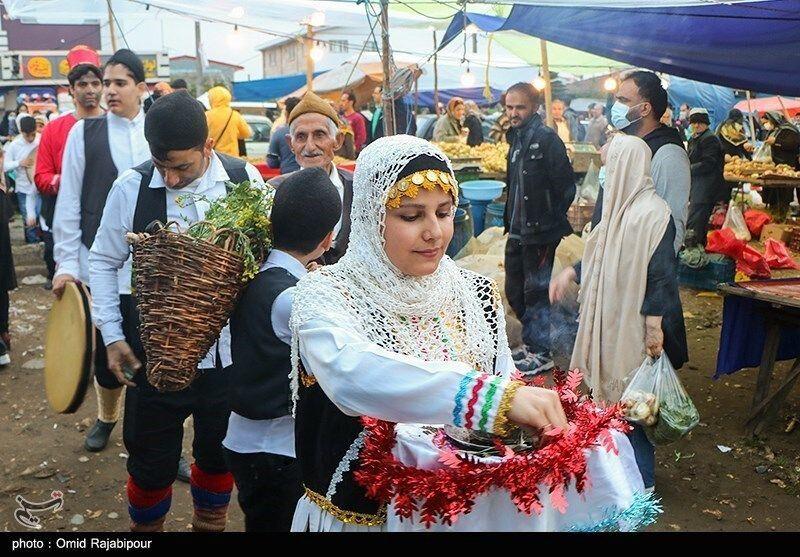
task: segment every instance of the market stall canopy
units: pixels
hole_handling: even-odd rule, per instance
[[[751,99],[749,102],[745,100],[736,104],[735,107],[745,113],[752,112],[756,112],[760,115],[772,111],[776,111],[783,114],[784,109],[788,112],[790,116],[800,113],[800,99],[775,96],[770,97],[763,97]]]
[[[359,61],[349,61],[314,78],[313,83],[313,91],[325,99],[338,101],[343,90],[351,89],[362,104],[369,100],[375,87],[383,84],[383,72],[382,63],[377,53],[364,53]],[[302,96],[306,90],[306,85],[303,86],[284,96]],[[407,67],[413,64],[410,60],[403,60],[395,59],[398,68]]]
[[[147,7],[154,14],[160,9],[171,11],[175,13],[273,31],[279,34],[290,34],[301,20],[318,11],[324,11],[329,21],[335,20],[336,25],[344,26],[365,25],[365,5],[352,2],[313,0],[260,0],[256,1],[232,0],[114,0],[111,5],[118,17],[127,13],[141,14]],[[82,23],[86,20],[99,19],[108,20],[108,6],[106,0],[3,0],[3,4],[9,16],[14,19],[23,19],[27,22],[50,23]],[[411,12],[393,16],[394,25],[415,24],[421,25],[428,24],[429,19],[419,14]]]
[[[603,7],[591,7],[589,2],[570,2],[571,6],[578,4],[585,7],[562,7],[567,2],[536,2],[536,6],[518,2],[507,17],[461,12],[454,16],[441,43],[440,48],[452,41],[471,23],[486,32],[515,31],[640,67],[704,82],[738,88],[800,96],[800,73],[789,70],[800,66],[800,0],[765,0],[760,2],[745,2],[677,7],[639,8],[604,7],[621,3],[602,2]],[[770,40],[753,40],[758,37],[768,37]],[[657,5],[675,5],[669,1]]]
[[[667,91],[670,104],[677,109],[681,104],[686,103],[692,107],[701,107],[707,109],[713,127],[725,120],[729,111],[736,101],[733,89],[725,87],[698,82],[679,77],[669,76]]]
[[[262,101],[280,98],[294,91],[306,83],[306,76],[304,73],[285,76],[246,81],[232,82],[234,100],[239,101]],[[315,72],[314,77],[318,76],[325,72]]]
[[[490,88],[490,100],[485,97],[485,87],[472,87],[465,88],[439,89],[438,93],[439,101],[444,107],[454,97],[458,97],[466,101],[471,100],[475,102],[478,106],[484,107],[493,105],[499,102],[500,97],[504,91],[500,89]],[[418,92],[418,105],[433,110],[434,104],[434,94],[433,90],[427,90]],[[414,95],[411,94],[406,97],[407,104],[414,104]]]

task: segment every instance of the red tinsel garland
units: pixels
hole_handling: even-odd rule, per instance
[[[547,486],[552,505],[562,513],[567,510],[566,489],[574,479],[579,494],[590,485],[586,472],[587,461],[584,450],[600,444],[608,451],[618,453],[610,431],[628,432],[630,428],[623,419],[620,405],[598,406],[587,397],[580,397],[577,392],[583,375],[577,370],[566,373],[556,370],[554,389],[559,395],[570,425],[568,431],[553,435],[546,435],[542,446],[534,451],[515,453],[505,446],[505,456],[498,463],[484,463],[453,450],[442,449],[441,461],[445,466],[435,470],[426,470],[404,465],[391,453],[395,443],[395,424],[370,418],[362,418],[367,434],[360,456],[360,465],[354,476],[370,497],[385,503],[393,500],[395,511],[402,519],[410,519],[415,511],[419,511],[421,521],[427,526],[439,521],[449,525],[472,510],[476,497],[494,487],[507,490],[517,508],[526,514],[541,513],[540,486]],[[543,379],[534,380],[535,386],[543,386]]]

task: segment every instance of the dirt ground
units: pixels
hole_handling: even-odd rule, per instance
[[[701,423],[688,437],[673,445],[657,449],[656,489],[665,511],[651,531],[800,531],[800,426],[786,434],[791,417],[800,417],[800,392],[794,391],[764,436],[754,441],[744,436],[742,426],[752,400],[757,370],[751,368],[713,381],[720,331],[722,298],[685,289],[682,293],[691,360],[680,374],[701,415]],[[44,273],[35,251],[18,245],[16,253],[20,288],[11,294],[12,365],[0,370],[0,526],[5,531],[25,531],[14,519],[15,497],[20,495],[31,501],[45,501],[53,490],[61,490],[66,498],[62,512],[40,514],[46,531],[126,531],[128,526],[125,492],[126,455],[119,426],[113,431],[109,445],[102,453],[88,453],[82,448],[85,431],[97,417],[94,393],[90,391],[82,407],[73,415],[55,415],[46,402],[43,381],[44,331],[52,294],[38,285],[21,284],[24,277]],[[191,501],[188,485],[178,482],[174,489],[172,509],[165,527],[170,531],[188,531],[191,525]],[[243,531],[243,515],[234,501],[229,516],[229,531]],[[185,454],[190,454],[191,427],[187,427],[184,443]],[[777,376],[788,367],[788,361],[778,365]]]

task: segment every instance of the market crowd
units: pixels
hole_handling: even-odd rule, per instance
[[[252,130],[231,104],[231,93],[221,85],[208,90],[208,110],[178,81],[149,90],[141,60],[127,48],[116,52],[102,67],[96,52],[80,47],[70,51],[68,81],[76,110],[64,115],[29,114],[24,103],[2,120],[0,133],[12,137],[3,151],[4,192],[13,186],[28,242],[44,241],[49,287],[58,298],[76,281],[90,288],[97,344],[93,367],[98,416],[85,441],[86,450],[102,451],[119,420],[128,457],[126,491],[132,531],[163,531],[176,479],[181,475],[191,483],[194,531],[224,531],[234,483],[248,531],[387,529],[396,526],[383,504],[370,496],[354,475],[366,433],[363,415],[398,424],[446,424],[504,436],[516,427],[564,431],[569,424],[556,392],[520,381],[517,372],[532,376],[552,371],[551,313],[574,281],[580,283],[578,326],[569,368],[581,369],[596,401],[619,402],[629,373],[647,356],[667,359],[677,371],[689,360],[677,279],[678,251],[703,240],[713,207],[731,193],[721,174],[725,154],[751,155],[743,115],[734,110],[715,132],[706,109],[687,107],[672,121],[666,92],[656,74],[636,70],[622,79],[610,106],[589,105],[584,121],[560,99],[552,104],[552,127],[547,126],[541,93],[528,83],[516,83],[503,94],[503,111],[484,134],[485,116],[474,102],[452,97],[429,131],[433,140],[478,145],[494,137],[509,142],[504,228],[507,235],[504,285],[462,269],[444,254],[451,239],[459,189],[447,157],[434,145],[416,136],[416,121],[406,104],[394,101],[397,137],[386,137],[381,88],[371,94],[377,108],[368,119],[354,90],[345,90],[336,104],[312,94],[285,99],[281,117],[274,124],[266,163],[282,173],[268,183],[275,190],[271,215],[273,246],[216,342],[198,365],[198,379],[181,391],[163,393],[148,383],[126,234],[147,232],[152,221],[175,221],[183,229],[205,219],[210,204],[228,194],[228,182],[264,184],[260,171],[239,156]],[[553,276],[556,249],[573,230],[566,214],[576,197],[576,178],[566,145],[586,141],[601,150],[605,170],[581,261]],[[605,460],[612,482],[596,484],[611,496],[655,488],[654,447],[639,424],[617,439],[619,455]],[[0,365],[9,363],[8,292],[16,286],[8,230],[12,198],[3,194],[0,237]],[[769,113],[760,123],[774,156],[798,165],[798,130],[779,115]],[[512,353],[506,339],[504,297],[521,323],[523,344]],[[193,416],[192,463],[182,457],[184,421]],[[336,165],[336,156],[358,161],[355,174]],[[621,473],[624,457],[636,464]]]

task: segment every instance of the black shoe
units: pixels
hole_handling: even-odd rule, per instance
[[[0,340],[0,366],[4,366],[9,365],[11,361],[10,359],[8,347],[5,343],[1,337]]]
[[[86,437],[84,446],[87,451],[94,452],[102,451],[106,446],[111,432],[116,424],[116,422],[108,423],[102,421],[98,419],[88,433]]]
[[[183,482],[188,483],[190,482],[191,468],[189,463],[187,459],[182,455],[181,455],[178,468],[177,479]]]

